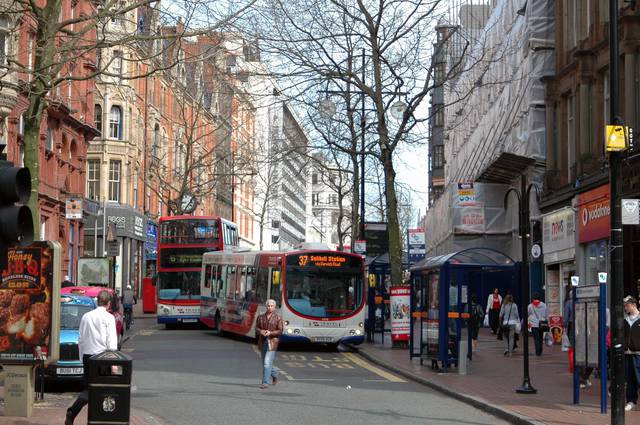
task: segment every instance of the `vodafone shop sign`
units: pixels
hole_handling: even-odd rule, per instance
[[[610,232],[610,189],[609,185],[604,185],[592,190],[578,195],[578,221],[579,243],[587,243],[596,240],[605,239],[609,238]]]

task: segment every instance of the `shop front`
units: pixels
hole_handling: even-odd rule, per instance
[[[578,243],[578,250],[576,254],[578,266],[579,285],[599,285],[598,272],[608,272],[610,263],[609,250],[610,222],[610,188],[608,184],[580,194],[575,199],[578,210],[577,221]]]
[[[126,205],[106,204],[101,209],[96,222],[94,217],[88,217],[85,223],[85,247],[90,247],[89,251],[85,248],[85,255],[94,256],[113,256],[115,260],[114,268],[115,278],[115,288],[120,291],[129,284],[136,290],[141,287],[141,281],[145,264],[145,244],[147,237],[147,218],[136,210]],[[104,229],[110,226],[115,229],[115,241],[104,241]],[[103,214],[106,209],[106,218]]]
[[[545,303],[547,304],[550,324],[554,331],[554,336],[560,344],[563,325],[562,320],[565,300],[567,296],[567,291],[570,286],[570,277],[576,274],[575,249],[575,211],[568,206],[543,215],[542,219],[545,284]]]

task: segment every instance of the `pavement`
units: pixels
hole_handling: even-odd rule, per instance
[[[504,357],[504,341],[498,341],[488,328],[481,328],[478,348],[473,353],[473,361],[468,362],[467,375],[459,375],[454,367],[447,373],[431,370],[431,361],[425,360],[423,366],[417,358],[410,360],[408,350],[391,348],[390,334],[386,333],[383,345],[380,333],[375,335],[375,343],[365,343],[357,348],[359,354],[368,360],[407,378],[412,379],[515,424],[586,425],[605,425],[610,423],[610,410],[605,414],[600,414],[600,379],[591,378],[592,386],[580,392],[580,405],[573,405],[573,375],[569,373],[567,353],[562,351],[560,346],[545,347],[542,356],[538,357],[533,354],[533,340],[529,340],[531,385],[537,390],[537,394],[517,394],[514,390],[522,384],[523,366],[522,340],[512,357]],[[626,412],[626,424],[640,424],[640,411]]]
[[[34,404],[33,413],[30,418],[4,416],[4,379],[0,371],[0,425],[60,425],[64,423],[67,408],[73,403],[77,394],[73,392],[57,393],[52,393],[46,392],[43,400],[36,400]],[[139,409],[131,408],[130,425],[166,425],[151,413]],[[75,425],[87,425],[87,411],[85,407],[74,421]],[[143,314],[141,305],[141,301],[134,307],[134,318],[155,317],[155,315]]]

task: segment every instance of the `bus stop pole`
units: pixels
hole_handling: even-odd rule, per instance
[[[606,332],[606,308],[607,304],[606,295],[607,290],[606,285],[606,277],[604,282],[600,281],[599,320],[599,363],[600,373],[601,395],[600,405],[602,414],[607,413],[607,394],[608,374],[607,365]]]
[[[523,367],[523,380],[522,385],[514,390],[518,393],[523,394],[534,394],[538,391],[531,385],[529,372],[528,327],[529,282],[528,249],[529,209],[529,198],[530,192],[527,186],[527,179],[525,174],[521,174],[520,206],[519,228],[521,243],[521,253],[522,257],[521,264],[521,292],[523,320],[521,331],[523,342],[523,352],[524,356]]]

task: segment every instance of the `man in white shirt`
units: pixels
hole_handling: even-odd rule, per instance
[[[84,372],[85,388],[78,396],[76,400],[70,408],[68,408],[66,415],[65,425],[72,425],[76,417],[82,409],[88,402],[88,394],[87,375],[88,371],[87,362],[90,357],[108,350],[117,351],[117,336],[115,318],[108,310],[111,302],[111,294],[107,291],[102,291],[98,294],[97,301],[98,307],[82,316],[79,329],[79,353],[84,365]]]

